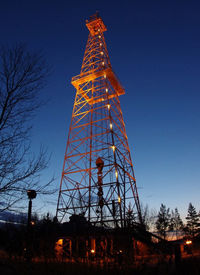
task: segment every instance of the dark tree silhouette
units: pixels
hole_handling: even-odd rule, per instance
[[[199,215],[197,213],[195,207],[191,204],[193,203],[189,203],[188,209],[188,213],[186,217],[187,222],[185,230],[187,234],[194,238],[197,233],[199,232],[200,226],[199,219]]]
[[[30,153],[30,132],[32,125],[31,121],[34,115],[41,104],[38,99],[39,92],[44,85],[48,72],[48,67],[42,55],[30,53],[24,45],[18,45],[12,48],[4,47],[0,48],[0,211],[12,208],[17,202],[21,201],[26,194],[26,190],[33,188],[38,192],[48,192],[49,182],[42,186],[39,183],[39,175],[47,166],[49,159],[45,150],[41,148],[37,156]]]
[[[145,226],[146,230],[153,232],[155,231],[155,226],[156,226],[155,224],[157,219],[158,213],[155,209],[149,209],[149,207],[147,203],[144,207],[142,203],[141,204],[141,210],[143,222]]]
[[[156,223],[156,227],[161,236],[165,239],[166,239],[166,233],[170,223],[170,212],[169,214],[170,209],[165,206],[166,205],[161,204],[160,210],[158,214],[158,217]]]
[[[131,203],[129,203],[127,212],[126,213],[126,226],[128,227],[132,227],[136,221],[136,217],[132,207]]]
[[[172,209],[171,213],[171,217],[170,220],[169,229],[175,232],[176,233],[176,237],[178,236],[178,232],[182,231],[183,229],[183,222],[181,218],[177,208],[175,208],[174,212]]]

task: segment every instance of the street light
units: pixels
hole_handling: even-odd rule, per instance
[[[35,190],[28,190],[27,193],[29,199],[32,199],[36,198],[37,194]]]
[[[28,228],[29,228],[31,224],[31,220],[32,204],[32,199],[36,198],[37,194],[35,190],[28,190],[27,193],[27,195],[29,199],[28,214],[28,223],[27,221]]]
[[[28,262],[31,261],[32,256],[31,251],[31,243],[30,245],[31,239],[31,232],[30,228],[32,224],[33,225],[31,221],[32,204],[32,199],[35,199],[37,195],[36,191],[34,190],[27,190],[27,195],[29,199],[28,209],[28,213],[27,230],[27,240],[26,245],[27,247],[25,249],[26,254],[25,255],[26,259]]]

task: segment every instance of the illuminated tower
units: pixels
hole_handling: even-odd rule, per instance
[[[96,14],[86,21],[86,25],[89,31],[89,35],[84,56],[80,74],[72,78],[72,83],[76,90],[76,94],[68,137],[57,207],[57,218],[61,221],[65,221],[73,214],[79,214],[84,215],[92,224],[107,225],[113,227],[125,227],[127,219],[131,215],[136,217],[137,221],[142,222],[139,200],[131,157],[126,132],[119,100],[119,96],[125,94],[124,90],[112,69],[103,33],[107,30],[101,18]]]

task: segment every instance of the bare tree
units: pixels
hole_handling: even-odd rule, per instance
[[[149,209],[149,206],[146,204],[144,207],[142,203],[141,204],[141,209],[143,221],[146,228],[146,230],[153,232],[155,229],[155,225],[158,213],[157,212],[155,209]]]
[[[169,229],[170,231],[174,231],[176,235],[176,239],[177,238],[179,233],[182,231],[183,231],[183,222],[181,218],[177,208],[174,209],[176,210],[171,210],[171,216],[169,225]]]
[[[48,161],[47,153],[42,147],[37,156],[32,154],[30,150],[30,133],[32,126],[32,119],[35,113],[42,103],[38,101],[39,96],[39,92],[44,85],[48,72],[48,67],[42,55],[38,54],[33,54],[26,50],[25,46],[20,44],[12,48],[4,47],[0,48],[0,211],[13,207],[17,202],[21,201],[26,194],[26,190],[33,188],[39,192],[48,192],[48,187],[49,183],[41,186],[39,182],[39,178],[41,171],[47,167]]]

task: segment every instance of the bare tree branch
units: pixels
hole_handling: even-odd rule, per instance
[[[39,92],[44,86],[46,78],[49,74],[49,70],[44,58],[41,54],[33,54],[27,51],[24,45],[19,44],[12,48],[4,47],[0,48],[0,211],[11,208],[20,202],[26,195],[26,190],[34,188],[38,192],[46,194],[53,192],[53,190],[49,190],[49,186],[53,179],[42,186],[39,180],[41,172],[47,167],[49,161],[48,152],[41,147],[37,156],[31,155],[30,148],[30,131],[32,127],[31,121],[36,112],[41,105],[39,99]]]

